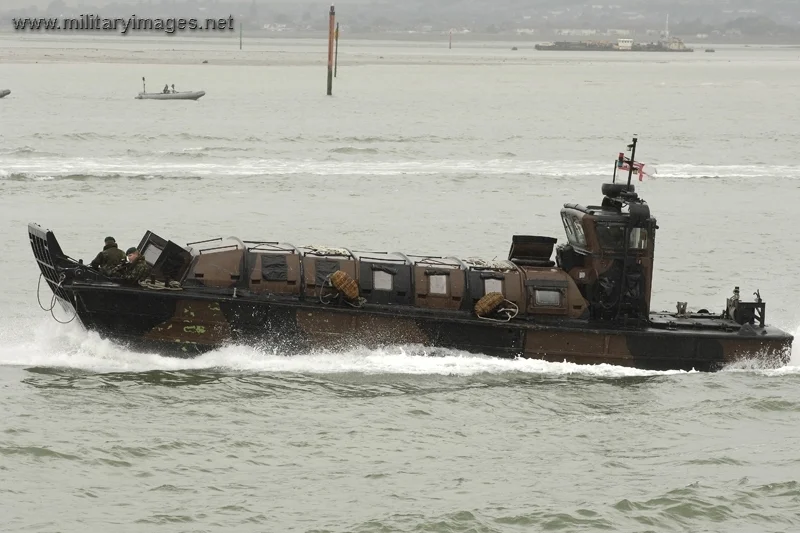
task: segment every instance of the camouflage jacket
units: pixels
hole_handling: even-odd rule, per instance
[[[106,245],[90,263],[91,267],[102,270],[112,268],[118,265],[121,261],[125,260],[125,253],[115,244]]]
[[[141,254],[133,263],[125,263],[112,270],[109,274],[113,278],[136,282],[144,279],[150,274],[150,268]]]

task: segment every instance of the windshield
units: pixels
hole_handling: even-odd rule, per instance
[[[616,250],[623,250],[625,239],[625,225],[620,223],[608,223],[598,222],[596,226],[596,232],[601,248]],[[628,243],[629,248],[639,250],[643,250],[647,248],[648,240],[648,233],[646,228],[631,228]]]
[[[567,238],[570,244],[581,246],[585,246],[586,242],[585,235],[580,221],[577,217],[564,213],[562,216],[562,221],[564,225]]]

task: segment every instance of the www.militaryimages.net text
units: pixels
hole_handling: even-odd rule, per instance
[[[233,31],[235,26],[232,15],[226,18],[208,18],[204,20],[195,18],[140,18],[134,15],[126,18],[106,18],[91,14],[86,14],[76,17],[57,17],[53,18],[39,17],[17,18],[12,19],[14,31],[117,31],[124,34],[135,31],[162,31],[169,34],[179,31]]]

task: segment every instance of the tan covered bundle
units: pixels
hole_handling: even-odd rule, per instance
[[[492,292],[484,295],[475,305],[474,309],[476,314],[480,317],[486,316],[496,310],[505,300],[503,294],[498,292]]]
[[[333,286],[344,295],[346,299],[351,300],[357,299],[359,295],[359,290],[357,282],[353,279],[345,272],[341,270],[338,270],[330,275],[330,281]]]

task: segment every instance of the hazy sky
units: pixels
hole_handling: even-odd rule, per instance
[[[0,11],[11,9],[19,9],[34,6],[40,8],[44,8],[51,3],[52,0],[0,0]],[[65,4],[69,6],[76,7],[82,4],[100,7],[112,2],[112,0],[64,0]],[[333,3],[348,4],[368,3],[372,0],[334,0]],[[114,1],[125,4],[132,3],[139,3],[135,0],[113,0]],[[244,1],[249,3],[250,0],[217,0],[222,3],[234,2],[240,2]],[[256,0],[256,4],[268,4],[271,0]],[[330,0],[322,0],[318,2],[322,5],[328,5]],[[313,0],[305,0],[301,3],[309,3]],[[156,4],[159,0],[154,1]]]
[[[44,8],[48,6],[52,0],[0,0],[0,11],[11,9],[21,9],[32,6],[40,8]],[[88,5],[101,7],[114,1],[124,4],[137,3],[137,0],[64,0],[65,4],[72,7],[76,7],[80,5]],[[267,2],[270,0],[255,0],[259,4]],[[217,0],[224,3],[234,0]]]
[[[32,7],[44,8],[48,6],[52,0],[0,0],[0,11],[11,9],[22,9],[26,7]],[[76,7],[80,5],[89,5],[101,7],[113,1],[125,4],[134,3],[139,3],[135,0],[64,0],[65,4],[72,7]],[[344,5],[349,4],[358,4],[369,3],[373,0],[334,0],[332,2]],[[304,0],[300,3],[310,3],[315,2],[321,5],[329,5],[329,0]],[[245,2],[249,3],[250,0],[217,0],[222,3],[237,2]],[[268,5],[272,0],[256,0],[257,4]],[[155,4],[160,0],[154,0]],[[491,0],[486,1],[491,3]]]

